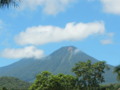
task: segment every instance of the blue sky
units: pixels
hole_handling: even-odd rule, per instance
[[[23,0],[19,5],[19,7],[15,8],[11,7],[8,9],[6,8],[0,9],[0,67],[8,65],[17,61],[21,59],[22,58],[32,58],[30,57],[39,58],[48,55],[57,49],[58,49],[63,46],[75,46],[84,52],[99,60],[103,60],[107,62],[107,63],[115,66],[120,64],[120,54],[119,56],[120,48],[120,24],[119,26],[120,20],[120,5],[119,7],[120,1],[118,0],[50,0]]]

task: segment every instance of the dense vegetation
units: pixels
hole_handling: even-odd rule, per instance
[[[44,72],[40,73],[42,74],[37,75],[37,79],[36,80],[30,88],[30,90],[73,90],[73,87],[75,87],[75,82],[76,78],[70,75],[66,75],[62,74],[54,75],[51,73],[46,71]]]
[[[74,52],[79,49],[75,48],[77,47],[72,47],[72,49],[73,50],[69,51],[70,46],[67,47],[63,47],[50,54],[50,55],[40,59],[32,59],[34,58],[27,59],[23,59],[17,62],[7,66],[3,67],[0,68],[0,76],[10,76],[18,78],[25,81],[32,82],[34,81],[37,74],[44,71],[48,71],[54,74],[58,74],[61,73],[70,75],[74,75],[74,74],[71,70],[73,66],[74,68],[75,63],[82,61],[80,62],[86,62],[87,60],[91,60],[92,63],[95,63],[100,61],[92,57],[81,51],[80,51],[76,53]],[[114,67],[110,65],[108,65],[110,68],[110,70],[105,70],[104,76],[105,82],[105,84],[114,83],[118,82],[116,80],[117,73],[113,73],[113,71]]]
[[[103,85],[101,87],[101,83],[105,82],[103,74],[105,69],[109,69],[108,68],[105,63],[106,62],[99,62],[92,64],[90,60],[86,62],[79,62],[74,66],[72,70],[75,74],[77,76],[74,76],[62,74],[53,75],[52,73],[46,71],[41,73],[42,74],[38,74],[35,81],[31,86],[29,89],[30,90],[118,90],[116,89],[120,88],[120,84],[117,84]]]
[[[120,80],[120,66],[119,64],[116,68],[115,66],[114,72],[117,73],[117,79]]]
[[[105,64],[106,63],[101,61],[99,62],[93,63],[89,60],[85,62],[80,62],[76,63],[74,67],[72,68],[72,72],[74,72],[74,77],[73,75],[57,74],[53,74],[47,71],[42,72],[36,76],[36,80],[32,84],[25,82],[13,77],[0,77],[0,90],[32,90],[118,90],[120,87],[120,83],[114,84],[103,84],[103,82],[105,82],[104,76],[105,70],[106,68],[108,71],[109,67]],[[120,77],[119,74],[119,66],[117,66],[114,70],[114,72],[118,73],[118,77]]]
[[[29,83],[25,82],[13,77],[0,77],[0,90],[27,90],[30,85]]]
[[[115,83],[117,84],[113,84],[101,85],[101,90],[120,90],[120,83]]]

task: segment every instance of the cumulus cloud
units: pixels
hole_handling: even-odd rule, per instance
[[[2,34],[5,29],[5,25],[3,21],[1,19],[0,21],[0,38],[2,38]]]
[[[113,37],[115,33],[111,32],[109,33],[107,33],[107,35],[109,38],[113,38]]]
[[[102,22],[94,22],[90,23],[69,23],[63,28],[58,27],[54,26],[39,26],[28,28],[23,32],[22,32],[18,35],[15,37],[15,40],[18,44],[23,45],[30,44],[39,45],[48,43],[53,42],[67,41],[71,41],[82,40],[86,38],[91,35],[98,34],[103,34],[105,30],[104,23]]]
[[[88,2],[92,2],[96,0],[87,0]]]
[[[113,39],[114,33],[108,33],[106,34],[107,38],[102,40],[101,39],[101,43],[104,45],[113,44]]]
[[[0,22],[0,31],[3,27],[3,23],[1,19]]]
[[[110,39],[104,39],[106,40],[101,40],[101,43],[104,45],[108,44],[112,44],[114,42]]]
[[[117,14],[119,14],[120,16],[120,0],[101,0],[101,1],[103,4],[103,10],[108,13]]]
[[[33,10],[40,6],[43,8],[43,12],[45,12],[45,13],[53,15],[63,11],[67,8],[68,8],[69,4],[72,4],[70,3],[77,1],[75,0],[24,0],[22,4],[20,5],[21,7],[21,9],[28,9],[29,8]]]
[[[21,58],[34,58],[38,59],[43,57],[44,56],[44,52],[43,51],[38,49],[33,46],[31,46],[27,47],[18,49],[6,49],[1,52],[3,53],[0,53],[0,55],[1,57],[14,59]]]
[[[0,24],[2,24],[2,20],[0,20]]]

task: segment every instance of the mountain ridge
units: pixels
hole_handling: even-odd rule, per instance
[[[74,65],[76,63],[80,61],[86,62],[84,61],[91,60],[93,64],[94,63],[100,61],[96,59],[79,50],[79,49],[73,46],[65,46],[55,51],[46,57],[42,58],[38,60],[32,58],[28,59],[22,59],[19,61],[8,66],[0,68],[0,76],[11,76],[16,77],[23,80],[28,81],[32,81],[34,80],[36,75],[41,72],[44,71],[49,71],[55,74],[62,73],[66,74],[70,74],[74,75],[73,74],[71,71],[71,69]],[[111,82],[109,83],[116,82],[116,75],[112,73],[114,67],[110,65],[109,65],[111,68],[111,70],[106,73],[105,72],[106,80],[107,80],[106,83]]]

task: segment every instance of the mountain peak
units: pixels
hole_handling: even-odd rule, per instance
[[[81,51],[77,48],[73,46],[65,46],[57,50],[48,56],[43,59],[37,60],[30,58],[32,59],[24,59],[17,62],[11,65],[4,67],[0,68],[0,76],[10,76],[19,78],[26,81],[32,81],[36,78],[33,77],[37,76],[35,75],[43,71],[49,71],[55,74],[61,73],[68,74],[74,74],[71,71],[72,67],[74,67],[75,63],[80,62],[86,62],[87,60],[91,60],[93,64],[94,63],[99,61],[98,60],[92,57]],[[103,74],[107,77],[105,77],[106,83],[108,82],[112,83],[116,82],[116,75],[113,74],[113,67],[110,66],[111,70],[105,72],[107,73]]]
[[[73,52],[79,49],[75,48],[77,47],[71,46],[67,46],[62,48],[64,49],[68,52]]]
[[[71,50],[76,50],[77,48],[73,46],[65,46],[60,49],[67,49],[68,51]]]
[[[80,50],[73,46],[65,46],[61,48],[52,53],[52,55],[56,55],[57,53],[57,55],[62,54],[64,55],[68,53],[72,53]]]

